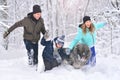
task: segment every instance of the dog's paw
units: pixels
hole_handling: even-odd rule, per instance
[[[76,62],[78,63],[73,63],[73,67],[76,69],[78,69],[82,68],[82,66],[80,62]]]

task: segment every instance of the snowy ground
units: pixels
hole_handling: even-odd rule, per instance
[[[23,49],[19,50],[10,49],[7,51],[1,48],[2,51],[0,51],[0,80],[120,80],[120,65],[119,67],[120,61],[120,56],[113,55],[107,56],[109,57],[104,57],[100,55],[97,55],[97,63],[96,67],[92,68],[91,68],[87,71],[83,71],[79,69],[74,69],[70,66],[61,66],[57,67],[52,70],[45,72],[43,72],[43,64],[41,56],[41,54],[39,54],[39,62],[38,71],[35,71],[34,68],[27,65],[27,59],[26,50]]]

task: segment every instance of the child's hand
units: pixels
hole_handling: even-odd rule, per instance
[[[71,51],[68,47],[65,51],[67,55],[70,55]]]

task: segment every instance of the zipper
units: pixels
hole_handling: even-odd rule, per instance
[[[92,36],[93,42],[93,46],[95,42],[94,39],[93,34],[91,34]]]

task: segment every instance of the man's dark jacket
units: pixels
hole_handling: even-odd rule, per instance
[[[40,38],[40,34],[42,31],[42,34],[45,34],[45,31],[44,22],[42,18],[38,19],[40,20],[34,21],[32,17],[33,17],[33,14],[31,13],[29,14],[28,15],[28,16],[21,20],[17,22],[12,26],[8,29],[8,31],[9,33],[15,29],[15,28],[20,27],[24,27],[24,34],[23,35],[24,39],[34,42],[38,42]]]

